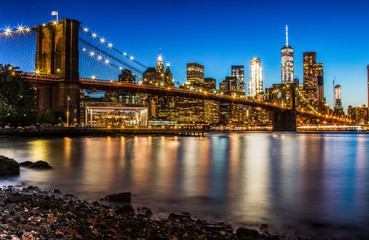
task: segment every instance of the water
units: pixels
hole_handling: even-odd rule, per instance
[[[58,188],[65,193],[73,193],[87,200],[97,200],[113,192],[129,191],[133,193],[133,206],[149,206],[156,215],[164,217],[171,212],[190,212],[192,216],[213,221],[222,221],[239,226],[257,227],[263,223],[267,223],[271,231],[283,232],[305,236],[327,236],[354,239],[369,239],[369,232],[366,228],[369,220],[369,135],[365,134],[337,133],[254,133],[209,134],[204,137],[167,137],[95,138],[91,137],[79,138],[24,139],[20,138],[0,138],[0,154],[16,159],[18,162],[27,161],[45,160],[53,166],[54,170],[40,171],[22,168],[19,177],[0,178],[0,186],[23,183],[46,189]]]

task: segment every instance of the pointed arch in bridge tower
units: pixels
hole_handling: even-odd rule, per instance
[[[36,26],[37,37],[36,38],[36,64],[35,69],[36,74],[45,75],[60,75],[61,81],[55,85],[37,87],[38,95],[38,106],[42,109],[50,108],[64,112],[71,123],[75,118],[79,123],[79,107],[80,93],[79,70],[79,49],[78,51],[79,28],[80,22],[70,19],[63,19],[57,23],[50,22],[44,26]]]

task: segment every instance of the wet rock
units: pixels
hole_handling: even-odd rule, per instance
[[[117,193],[109,195],[106,196],[105,199],[106,200],[114,202],[129,203],[130,203],[131,199],[131,193],[129,192],[124,192],[120,193]]]
[[[26,167],[30,167],[31,166],[33,162],[31,161],[25,161],[18,164],[21,166]]]
[[[139,214],[145,216],[149,218],[151,218],[153,214],[151,210],[150,209],[146,207],[141,207],[143,208],[138,208],[137,210],[137,214]]]
[[[168,218],[169,219],[171,220],[176,219],[191,219],[190,214],[186,213],[171,213]]]
[[[122,206],[115,210],[115,213],[118,214],[126,216],[134,216],[135,214],[135,212],[133,208],[130,204],[129,204]]]
[[[29,167],[35,169],[52,169],[52,168],[47,162],[43,161],[40,160],[40,161],[33,162]]]
[[[12,195],[14,196],[10,196],[7,198],[5,200],[6,203],[15,203],[24,202],[32,200],[32,196],[30,195]]]
[[[263,233],[264,232],[268,230],[268,225],[267,224],[263,224],[259,227],[259,231]]]
[[[237,228],[236,234],[239,239],[256,239],[261,238],[261,237],[258,231],[250,229],[243,228],[239,228],[238,230]]]
[[[1,155],[0,156],[0,176],[6,176],[15,175],[19,175],[20,167],[18,163],[14,160]]]

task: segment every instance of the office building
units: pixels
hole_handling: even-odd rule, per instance
[[[244,76],[244,66],[242,65],[232,65],[231,68],[231,76],[236,78],[237,79],[236,92],[238,93],[245,94]]]
[[[262,68],[260,64],[260,58],[254,58],[252,59],[251,60],[251,78],[248,85],[248,91],[249,97],[256,97],[257,94],[263,92],[263,75]]]
[[[282,84],[287,83],[292,83],[294,80],[294,51],[292,47],[288,45],[288,26],[286,26],[286,42],[285,46],[282,47],[281,52],[281,82]]]
[[[339,116],[343,116],[344,114],[342,106],[341,97],[341,87],[338,83],[335,87],[335,100],[334,115]]]
[[[204,66],[196,63],[188,63],[187,66],[187,82],[188,84],[196,89],[202,89],[204,86]]]

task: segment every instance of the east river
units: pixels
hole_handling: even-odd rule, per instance
[[[136,207],[145,206],[150,207],[156,216],[165,217],[172,212],[190,212],[193,217],[230,223],[236,227],[245,226],[258,228],[259,224],[266,223],[271,231],[285,232],[305,236],[326,236],[344,238],[369,238],[369,135],[352,133],[272,133],[268,132],[248,133],[230,133],[208,134],[202,137],[116,137],[46,138],[42,139],[20,138],[0,138],[0,154],[14,159],[18,162],[44,160],[55,168],[52,170],[40,171],[22,168],[19,177],[0,178],[0,186],[25,184],[38,186],[42,189],[59,189],[64,193],[71,193],[88,200],[98,200],[111,193],[128,191],[133,194],[132,204]]]

